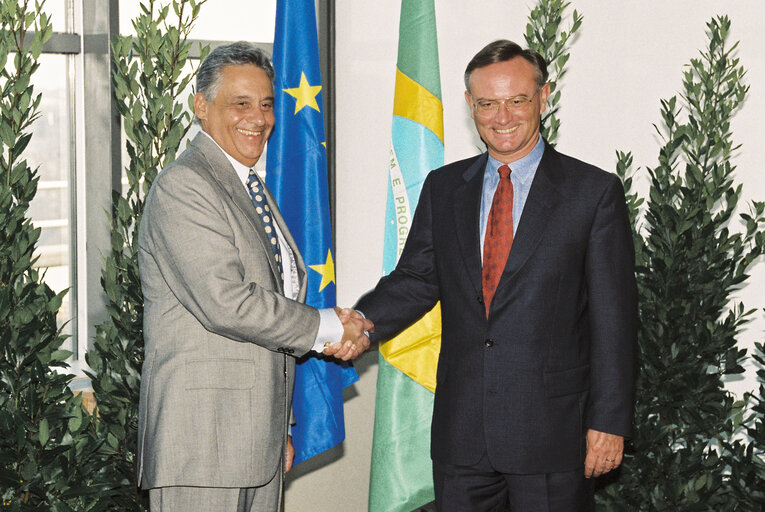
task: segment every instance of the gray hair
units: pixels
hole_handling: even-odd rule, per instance
[[[274,78],[274,71],[269,58],[266,53],[249,42],[241,41],[216,47],[204,60],[198,68],[196,80],[196,92],[201,93],[207,102],[214,102],[221,85],[222,71],[224,67],[231,65],[240,65],[251,64],[263,70],[267,74],[273,86]]]
[[[488,44],[475,55],[466,68],[464,75],[464,80],[466,89],[470,94],[470,87],[469,80],[472,73],[475,69],[491,65],[495,63],[508,61],[516,57],[521,57],[530,63],[535,67],[537,75],[536,79],[539,89],[546,83],[548,76],[547,66],[543,57],[535,51],[530,49],[524,49],[514,42],[507,40],[498,40]]]

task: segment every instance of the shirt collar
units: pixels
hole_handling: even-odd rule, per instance
[[[527,180],[531,179],[534,175],[543,155],[545,146],[543,138],[540,135],[537,142],[529,154],[518,160],[508,164],[512,171],[512,179],[521,183],[526,183]],[[497,170],[503,163],[489,156],[486,169],[493,175],[497,174]]]
[[[206,132],[204,130],[200,131],[210,138],[223,153],[227,158],[233,167],[237,175],[245,186],[247,186],[250,168],[246,166],[234,158],[221,148],[219,144]]]

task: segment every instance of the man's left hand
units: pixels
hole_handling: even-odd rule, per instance
[[[295,451],[291,435],[287,435],[287,440],[285,452],[285,474],[291,470],[293,463],[295,455]]]
[[[624,443],[624,437],[589,429],[586,435],[585,477],[588,478],[600,476],[611,471],[620,465],[623,457]]]

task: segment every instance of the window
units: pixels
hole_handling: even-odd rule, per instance
[[[259,0],[255,2],[251,0],[209,0],[201,7],[200,16],[191,34],[192,39],[211,41],[231,41],[246,40],[252,42],[259,42],[272,43],[274,36],[274,23],[276,11],[276,0]],[[119,3],[119,29],[121,34],[135,34],[131,22],[141,11],[138,0],[124,0]],[[174,15],[171,10],[170,16]]]
[[[38,169],[39,180],[37,194],[31,205],[29,214],[34,220],[35,227],[42,228],[37,249],[37,266],[46,268],[45,281],[54,291],[59,292],[70,287],[72,280],[70,262],[72,258],[72,203],[70,189],[73,166],[71,107],[72,101],[72,90],[69,78],[70,57],[62,55],[42,55],[40,61],[40,66],[34,76],[36,83],[35,92],[41,94],[40,115],[33,126],[33,136],[27,149],[27,159],[31,167]],[[64,325],[72,315],[73,307],[72,294],[67,294],[59,312],[59,322]],[[67,323],[66,332],[71,335],[71,324]]]
[[[37,267],[45,271],[45,282],[57,293],[71,287],[74,280],[72,263],[73,257],[73,220],[75,216],[71,185],[75,166],[73,122],[74,110],[73,97],[73,58],[63,43],[72,25],[72,12],[65,0],[48,2],[46,12],[50,14],[53,27],[59,37],[51,40],[48,47],[57,49],[56,53],[46,53],[40,57],[40,66],[33,77],[36,94],[41,94],[39,117],[32,126],[33,135],[24,155],[32,168],[36,169],[39,177],[37,194],[30,206],[29,214],[41,232],[37,247]],[[76,296],[71,291],[65,297],[58,314],[58,324],[64,326],[64,333],[72,335],[74,324],[70,320],[76,313]],[[77,352],[76,340],[70,337],[65,348]]]

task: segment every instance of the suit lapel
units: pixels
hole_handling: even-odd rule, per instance
[[[497,289],[497,295],[499,295],[503,284],[507,284],[524,265],[531,256],[542,238],[550,218],[552,210],[561,202],[562,196],[556,184],[558,182],[557,175],[560,171],[557,161],[557,154],[551,147],[547,145],[533,180],[513,242],[512,248],[503,274]]]
[[[454,209],[456,233],[459,244],[459,249],[470,280],[473,284],[478,295],[482,295],[481,272],[482,266],[480,248],[480,224],[479,220],[484,170],[488,159],[488,154],[484,153],[471,164],[463,174],[464,182],[455,190],[454,199]]]
[[[197,148],[208,162],[210,166],[212,176],[220,185],[230,197],[233,202],[248,220],[267,257],[272,272],[279,287],[279,291],[283,294],[283,286],[277,264],[270,246],[269,238],[265,232],[264,226],[257,214],[247,191],[222,150],[204,133],[200,133],[192,140],[191,145]],[[283,221],[280,214],[275,214],[274,219],[278,219],[280,229],[285,232]],[[274,209],[276,204],[272,196],[267,194],[270,206]]]

